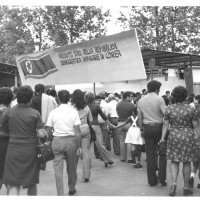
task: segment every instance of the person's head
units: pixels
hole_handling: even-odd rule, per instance
[[[41,94],[44,93],[45,89],[44,85],[42,84],[36,84],[35,87],[35,91],[37,94]]]
[[[190,95],[188,96],[187,96],[186,100],[189,105],[191,103],[194,102],[194,98]]]
[[[146,95],[147,91],[146,89],[143,89],[142,92],[143,95]]]
[[[70,93],[66,90],[62,89],[64,90],[60,90],[58,93],[58,97],[61,104],[67,104],[69,101],[70,97]]]
[[[2,104],[6,106],[9,106],[13,98],[13,94],[11,89],[7,87],[4,87],[0,88],[0,104]]]
[[[49,93],[52,88],[48,88],[46,91],[46,94],[49,95]]]
[[[123,93],[123,100],[126,100],[131,101],[131,92],[127,91]]]
[[[162,97],[164,100],[166,105],[169,105],[169,100],[166,95],[163,95]]]
[[[95,99],[95,97],[94,93],[90,92],[86,92],[85,95],[85,97],[84,97],[87,104],[93,103]]]
[[[95,97],[95,103],[100,104],[102,99],[101,96],[97,95]]]
[[[180,102],[180,103],[186,100],[187,96],[187,91],[185,87],[181,86],[178,86],[174,88],[171,94],[173,97],[173,101],[176,103]]]
[[[153,80],[151,81],[147,84],[147,86],[148,92],[151,93],[152,92],[159,93],[161,85],[161,83],[159,81]]]
[[[108,100],[109,102],[113,100],[115,100],[115,95],[111,93],[108,95]]]
[[[200,104],[200,95],[196,95],[195,99],[199,102],[197,103]]]
[[[101,99],[105,99],[107,97],[106,92],[102,91],[104,92],[100,92],[98,95]]]
[[[22,86],[18,88],[17,95],[17,100],[18,104],[26,104],[30,103],[33,96],[33,91],[31,87],[27,85],[23,86]]]
[[[79,89],[77,89],[73,92],[71,101],[74,106],[77,106],[75,107],[79,110],[83,109],[86,105],[86,103],[84,97],[84,93]]]
[[[13,101],[16,97],[18,88],[19,87],[13,86],[9,89],[11,89],[13,96]]]
[[[166,96],[169,97],[170,95],[170,91],[166,91]]]
[[[56,98],[57,96],[57,91],[55,89],[51,88],[48,95],[49,95]]]

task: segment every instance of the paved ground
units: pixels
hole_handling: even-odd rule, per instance
[[[114,165],[107,168],[105,168],[103,162],[96,159],[93,154],[92,168],[91,173],[92,173],[91,178],[89,183],[84,183],[81,178],[82,170],[82,161],[80,158],[77,171],[78,175],[78,178],[76,187],[77,191],[76,196],[140,196],[164,196],[168,197],[168,193],[171,183],[169,167],[169,162],[167,169],[167,181],[168,185],[165,187],[161,187],[160,185],[153,187],[148,186],[147,182],[146,167],[145,157],[145,153],[142,153],[142,163],[144,167],[141,169],[134,169],[131,164],[121,162],[119,156],[114,155],[111,151],[111,156],[114,162]],[[38,196],[57,196],[56,191],[54,175],[52,161],[47,163],[47,167],[45,171],[41,171],[40,176],[40,184],[38,184]],[[180,172],[178,180],[177,192],[176,196],[182,197],[183,180],[182,175],[182,166],[181,164]],[[200,189],[196,189],[197,183],[197,176],[195,180],[194,196],[200,196]],[[65,192],[67,196],[68,194],[67,177],[66,172],[64,172],[65,182]],[[6,190],[4,186],[3,186],[0,192],[0,195],[6,195]],[[27,190],[22,188],[19,195],[26,195]]]

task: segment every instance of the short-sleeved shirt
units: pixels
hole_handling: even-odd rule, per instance
[[[146,95],[138,101],[138,112],[141,112],[143,120],[143,124],[154,123],[158,123],[162,124],[163,122],[163,116],[166,110],[166,106],[164,100],[164,99],[154,92],[151,92]]]
[[[108,104],[108,113],[110,117],[114,117],[118,118],[118,113],[117,115],[116,107],[118,102],[115,100],[111,100]]]
[[[37,129],[39,129],[43,128],[43,124],[41,118],[40,113],[28,105],[17,104],[16,106],[7,110],[2,118],[1,124],[4,126],[8,124],[10,141],[8,142],[24,143],[28,144],[28,143],[32,144],[37,143]]]
[[[54,130],[53,135],[54,136],[60,137],[73,136],[75,135],[74,130],[74,126],[76,125],[80,125],[81,123],[79,116],[78,111],[76,110],[72,107],[67,104],[61,104],[59,107],[51,111],[47,121],[46,126],[53,127]]]
[[[116,107],[117,113],[119,117],[118,120],[122,122],[124,122],[131,116],[132,116],[134,108],[135,107],[134,104],[128,101],[124,100],[123,100],[119,102]]]
[[[42,100],[42,95],[38,95],[34,97],[33,98],[31,103],[31,107],[35,109],[36,110],[41,114],[41,110]]]

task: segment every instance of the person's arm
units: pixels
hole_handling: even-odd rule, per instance
[[[47,131],[48,138],[50,138],[50,142],[52,140],[53,136],[53,127],[48,126],[44,127],[46,128],[46,133]]]
[[[77,142],[78,147],[77,151],[77,155],[79,155],[80,156],[82,152],[81,145],[81,135],[80,126],[78,125],[74,125],[74,129],[75,135]]]
[[[41,128],[37,130],[37,136],[40,138],[48,138],[48,136],[46,130],[43,128]]]
[[[138,107],[138,124],[141,132],[142,130],[143,132],[143,117],[142,112],[139,106]]]
[[[169,120],[166,120],[165,118],[162,129],[162,134],[160,142],[161,140],[161,142],[164,141],[165,141],[165,139],[169,126]]]
[[[115,128],[120,128],[131,122],[132,122],[132,120],[130,116],[125,122],[120,125],[119,125]]]

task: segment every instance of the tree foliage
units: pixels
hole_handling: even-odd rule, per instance
[[[102,12],[102,8],[97,8],[93,6],[46,6],[42,7],[36,6],[31,7],[15,6],[0,6],[0,62],[16,64],[15,56],[23,54],[30,53],[47,49],[64,45],[92,39],[106,34],[106,22],[108,22],[110,17],[109,11]]]
[[[129,18],[122,12],[120,17],[118,19],[118,23],[120,23],[122,27],[131,29],[136,28],[137,30],[140,46],[143,48],[151,48],[161,50],[165,50],[178,52],[199,54],[200,52],[198,48],[200,35],[199,36],[200,11],[200,7],[171,7],[173,6],[165,7],[160,7],[156,6],[152,7],[132,7]]]

